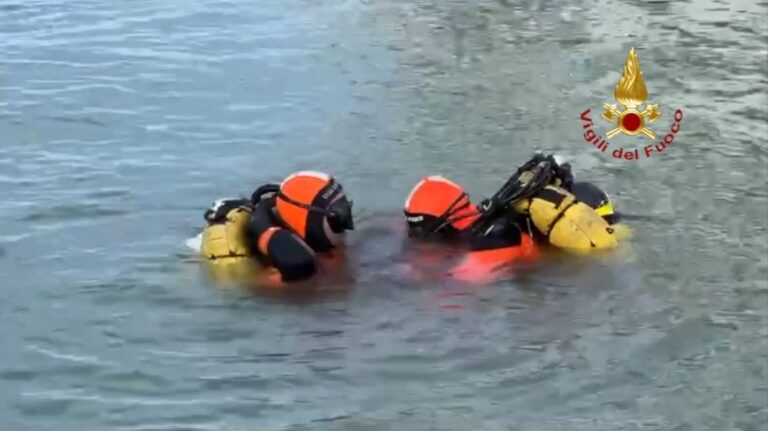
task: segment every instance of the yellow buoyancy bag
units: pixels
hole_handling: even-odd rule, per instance
[[[228,211],[224,217],[211,223],[203,230],[201,251],[204,256],[210,259],[229,258],[240,258],[252,256],[246,238],[246,226],[250,219],[251,211],[248,207],[239,206]]]
[[[538,230],[545,234],[552,245],[560,248],[586,251],[613,248],[618,244],[614,229],[592,208],[585,204],[577,201],[574,195],[563,189],[555,186],[547,186],[532,198],[521,201],[515,204],[515,209],[524,214],[528,214],[531,220]]]

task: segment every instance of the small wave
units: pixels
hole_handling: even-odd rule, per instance
[[[127,190],[123,189],[115,189],[109,188],[111,189],[107,189],[99,190],[91,192],[86,195],[89,198],[99,199],[116,197],[114,198],[123,198],[131,194],[131,192]]]
[[[81,204],[77,205],[60,205],[51,207],[45,210],[39,210],[31,213],[21,218],[21,221],[45,221],[72,220],[120,216],[128,214],[128,212],[123,210],[102,207],[97,204]]]
[[[185,245],[191,250],[195,252],[200,253],[202,244],[202,233],[201,233],[196,236],[192,238],[190,238],[185,241]]]
[[[101,127],[107,127],[107,125],[102,122],[89,117],[77,117],[53,116],[43,117],[44,118],[59,122],[68,123],[83,124],[96,126]]]
[[[19,11],[24,9],[24,5],[22,4],[8,4],[6,5],[0,5],[0,11],[5,12],[14,12]]]
[[[47,400],[58,400],[85,401],[105,404],[128,405],[155,406],[174,406],[197,405],[201,404],[202,400],[198,399],[162,399],[131,397],[109,397],[92,394],[88,394],[81,390],[49,390],[45,391],[30,391],[22,393],[22,397]],[[221,401],[222,405],[225,402]]]
[[[67,354],[57,352],[34,345],[33,345],[28,348],[33,351],[55,359],[68,361],[81,364],[94,365],[111,365],[93,356],[86,356]]]
[[[177,431],[181,430],[190,431],[198,431],[221,430],[222,428],[221,423],[213,423],[209,425],[197,424],[183,424],[183,428],[178,424],[170,423],[168,424],[142,424],[140,425],[123,427],[122,429],[126,431]]]

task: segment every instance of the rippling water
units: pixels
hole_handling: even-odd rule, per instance
[[[0,303],[0,417],[8,430],[343,430],[764,430],[768,419],[768,214],[767,171],[768,3],[740,1],[522,1],[272,0],[241,2],[3,0],[0,5],[0,258],[3,297]],[[401,241],[390,228],[410,187],[426,173],[442,173],[466,185],[475,197],[489,194],[535,148],[559,152],[574,161],[577,176],[601,184],[625,211],[649,217],[631,222],[636,234],[627,250],[613,258],[552,259],[543,266],[487,286],[470,288],[440,280],[416,283],[401,275]],[[203,209],[217,197],[248,194],[255,186],[304,167],[336,173],[356,202],[359,229],[352,235],[346,281],[318,279],[323,296],[266,296],[216,288],[184,249],[184,240],[200,231]],[[610,101],[629,47],[636,46],[652,102],[660,102],[668,125],[675,107],[685,110],[684,130],[664,153],[638,161],[617,161],[582,141],[579,113]]]

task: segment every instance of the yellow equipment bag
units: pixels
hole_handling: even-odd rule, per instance
[[[229,258],[240,258],[249,257],[252,255],[247,242],[245,228],[250,219],[251,214],[251,210],[245,207],[240,206],[228,211],[223,219],[209,224],[203,231],[201,251],[204,256],[210,259]]]
[[[208,277],[219,287],[239,287],[245,285],[249,285],[257,281],[261,269],[258,262],[254,259],[250,257],[228,257],[224,258],[214,259],[205,261],[205,267]]]
[[[609,249],[615,247],[618,243],[615,231],[594,209],[583,203],[577,201],[574,195],[561,188],[554,186],[547,186],[532,198],[520,201],[514,206],[517,211],[528,215],[537,229],[547,236],[548,241],[553,245],[560,248],[585,251],[592,250]]]

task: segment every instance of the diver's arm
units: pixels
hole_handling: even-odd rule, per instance
[[[254,253],[266,258],[281,274],[283,281],[295,281],[308,278],[315,274],[317,270],[317,264],[315,254],[303,240],[290,231],[274,224],[272,220],[271,213],[273,200],[266,200],[259,203],[254,210],[246,229],[249,238],[253,241],[251,247]]]
[[[259,252],[263,255],[267,256],[271,263],[281,273],[283,281],[295,281],[308,278],[315,274],[317,269],[315,254],[300,238],[288,230],[277,227],[272,227],[264,232],[259,239]]]
[[[465,281],[475,283],[489,282],[495,278],[498,270],[521,259],[533,258],[535,250],[534,245],[530,237],[521,232],[515,223],[505,217],[494,220],[483,232],[475,234],[470,241],[470,251],[460,263],[449,271],[452,276]]]
[[[491,223],[485,231],[473,235],[470,241],[470,247],[471,251],[479,251],[506,248],[518,246],[522,244],[522,233],[519,227],[508,217],[501,217]]]

